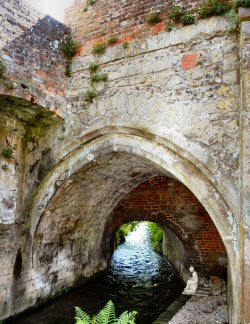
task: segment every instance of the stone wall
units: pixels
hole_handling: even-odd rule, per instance
[[[242,180],[242,221],[244,225],[242,229],[244,245],[243,278],[242,283],[243,287],[242,306],[244,317],[243,321],[249,321],[250,315],[249,303],[250,303],[249,285],[250,275],[250,257],[249,253],[250,241],[250,172],[250,97],[250,22],[250,8],[241,8],[239,11],[242,27],[241,32],[241,46],[240,50],[241,62],[241,82],[242,86],[241,101],[241,121],[242,130],[241,134],[242,138],[241,142],[242,142],[241,150],[242,154],[241,164]]]
[[[28,255],[23,253],[28,239],[28,227],[29,219],[26,212],[29,201],[42,178],[47,171],[56,160],[54,152],[51,148],[62,134],[63,112],[57,108],[66,108],[66,93],[65,60],[62,52],[61,45],[69,29],[49,16],[45,16],[28,6],[22,1],[17,0],[13,1],[0,1],[0,48],[1,60],[6,70],[5,74],[6,80],[0,79],[0,234],[0,292],[1,318],[12,312],[19,312],[34,303],[37,299],[27,293],[22,275],[24,265],[28,263]],[[10,157],[3,154],[6,150],[12,153]],[[24,296],[21,303],[18,297]],[[6,82],[13,87],[6,87]]]
[[[65,64],[60,45],[67,32],[67,28],[25,6],[23,1],[1,1],[1,34],[2,54],[8,77],[14,82],[14,90],[0,88],[1,128],[0,149],[17,144],[12,160],[1,157],[1,226],[0,296],[1,318],[20,312],[39,301],[48,298],[104,269],[112,251],[106,227],[112,219],[113,211],[122,198],[141,183],[157,176],[175,178],[186,186],[200,202],[216,225],[227,251],[229,263],[230,313],[232,323],[249,323],[248,303],[238,304],[243,290],[244,301],[249,299],[244,285],[247,281],[249,268],[248,251],[248,127],[248,22],[244,22],[241,40],[229,32],[230,24],[223,16],[200,21],[191,26],[174,28],[171,32],[164,31],[162,24],[151,28],[143,23],[147,12],[160,9],[159,2],[142,2],[141,15],[137,6],[131,7],[129,0],[124,1],[123,9],[130,13],[132,8],[137,9],[131,20],[132,31],[127,24],[129,17],[121,13],[120,1],[112,2],[113,13],[117,10],[119,18],[111,17],[104,25],[105,39],[111,35],[119,22],[119,41],[131,40],[127,49],[120,44],[108,48],[103,56],[90,55],[90,45],[102,39],[99,26],[108,9],[108,1],[100,0],[85,13],[81,13],[80,8],[85,2],[76,1],[75,6],[69,10],[67,20],[72,26],[73,37],[81,40],[83,48],[72,63],[72,76],[67,83],[64,74]],[[108,81],[91,85],[88,67],[90,62],[99,62],[100,72],[108,73]],[[91,103],[85,101],[86,90],[94,87],[99,96]],[[211,229],[209,217],[203,219]],[[90,20],[96,23],[98,27],[91,26]],[[241,50],[241,62],[239,56],[239,46]]]

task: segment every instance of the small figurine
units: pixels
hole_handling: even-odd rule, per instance
[[[192,276],[187,282],[186,288],[184,289],[183,294],[192,294],[196,293],[196,292],[198,285],[198,276],[196,271],[194,271],[194,267],[192,266],[191,265],[189,269],[190,271]]]

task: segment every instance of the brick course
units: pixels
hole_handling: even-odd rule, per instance
[[[118,44],[127,41],[132,41],[136,39],[142,38],[159,33],[165,30],[165,22],[168,21],[168,12],[174,5],[181,5],[189,11],[199,6],[204,0],[149,0],[143,1],[125,0],[109,0],[111,1],[98,0],[93,6],[89,6],[88,12],[84,12],[85,2],[79,0],[75,0],[74,5],[66,10],[65,24],[71,27],[73,36],[80,41],[84,48],[82,51],[88,50],[93,44],[106,41],[110,37],[114,36],[119,38]],[[160,11],[162,15],[163,22],[154,26],[150,26],[144,22],[149,12]]]

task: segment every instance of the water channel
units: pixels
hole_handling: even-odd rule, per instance
[[[74,306],[79,306],[89,314],[97,313],[110,298],[116,306],[117,315],[126,310],[134,310],[138,311],[137,324],[150,324],[180,295],[183,288],[183,283],[167,259],[156,253],[152,250],[150,242],[150,235],[146,221],[139,224],[135,231],[129,234],[123,244],[119,245],[113,256],[106,274],[83,285],[41,307],[35,309],[12,320],[7,321],[7,323],[24,324],[74,324]]]

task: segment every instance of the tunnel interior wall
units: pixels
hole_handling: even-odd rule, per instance
[[[216,275],[226,279],[227,275],[227,253],[223,242],[218,231],[210,217],[204,208],[193,194],[182,184],[174,179],[162,177],[154,177],[138,186],[125,197],[121,201],[114,211],[117,215],[116,219],[120,222],[118,215],[122,214],[122,221],[126,222],[129,220],[148,220],[158,223],[163,226],[164,232],[164,239],[163,248],[164,254],[168,256],[169,260],[175,265],[181,276],[185,278],[190,265],[194,266],[199,274],[203,276]]]

